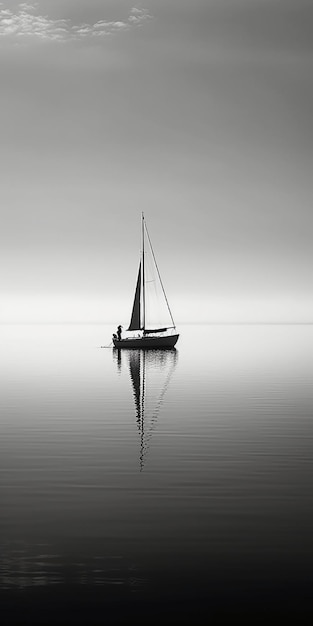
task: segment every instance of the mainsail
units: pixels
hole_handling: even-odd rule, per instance
[[[141,307],[141,302],[140,304],[141,296],[141,263],[140,261],[136,288],[135,295],[134,299],[132,312],[131,319],[128,330],[137,330],[141,329],[140,311]]]

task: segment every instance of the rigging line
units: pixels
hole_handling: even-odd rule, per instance
[[[174,328],[176,328],[169,304],[165,291],[156,260],[154,252],[152,245],[147,227],[145,223],[144,224],[144,225],[147,235],[150,247],[152,253],[158,276],[163,292],[168,309],[171,319]]]

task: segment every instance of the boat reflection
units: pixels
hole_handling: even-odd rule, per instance
[[[135,405],[137,426],[140,437],[140,453],[139,457],[140,471],[144,470],[143,469],[152,434],[156,427],[159,413],[163,403],[164,397],[168,388],[175,368],[177,363],[178,355],[178,351],[174,348],[170,350],[155,350],[151,351],[137,350],[123,350],[113,349],[113,356],[116,361],[119,374],[122,368],[122,362],[127,364],[129,370],[132,386]]]

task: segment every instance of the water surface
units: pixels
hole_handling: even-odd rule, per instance
[[[159,623],[167,618],[176,623],[200,623],[200,616],[241,613],[254,618],[294,613],[304,618],[311,615],[312,547],[313,326],[216,326],[182,327],[176,351],[120,351],[99,347],[110,343],[113,328],[99,326],[1,326],[0,368],[2,381],[0,434],[1,492],[0,534],[1,538],[0,591],[6,622],[55,623],[63,616],[67,623],[109,623],[125,622]]]

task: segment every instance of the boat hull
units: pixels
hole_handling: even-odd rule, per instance
[[[118,340],[113,338],[113,343],[115,348],[120,349],[169,349],[174,347],[179,337],[179,334],[166,336],[158,337],[137,337]]]

